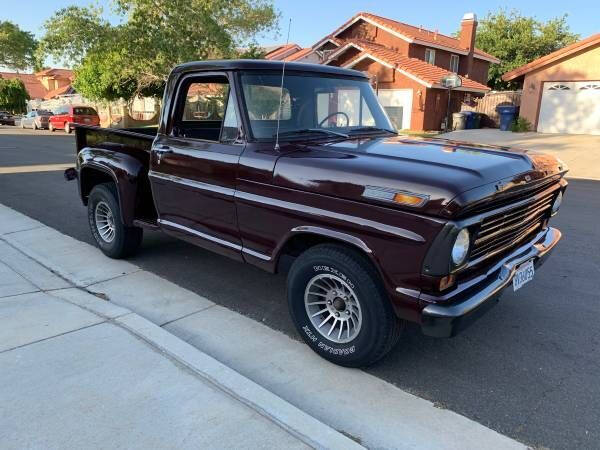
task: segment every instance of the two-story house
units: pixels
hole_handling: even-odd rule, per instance
[[[455,73],[461,77],[462,86],[452,91],[450,107],[451,112],[459,111],[463,101],[469,101],[470,96],[483,96],[490,89],[486,86],[489,64],[500,62],[497,58],[476,48],[474,44],[477,24],[476,16],[472,13],[465,14],[461,22],[460,35],[456,38],[368,13],[362,11],[311,47],[303,49],[294,44],[275,49],[266,55],[266,59],[283,59],[287,61],[318,63],[352,68],[369,74],[382,104],[398,129],[423,130],[440,130],[448,112],[448,90],[442,87],[440,82],[443,77]]]
[[[0,78],[9,79],[20,79],[23,83],[31,100],[46,100],[58,97],[58,96],[73,93],[74,91],[71,85],[73,78],[73,71],[66,69],[61,69],[49,68],[33,74],[9,72],[0,72]]]

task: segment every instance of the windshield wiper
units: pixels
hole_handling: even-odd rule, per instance
[[[391,130],[378,127],[374,126],[364,126],[360,127],[354,128],[349,132],[351,133],[374,132],[384,132],[392,134],[397,134],[397,133]]]
[[[345,138],[350,137],[346,134],[342,133],[323,128],[304,128],[306,129],[292,130],[279,133],[279,136],[289,136],[305,134],[314,133],[319,133]],[[272,137],[276,137],[275,133]]]

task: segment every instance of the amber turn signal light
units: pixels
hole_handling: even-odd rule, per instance
[[[415,196],[402,193],[396,193],[394,196],[393,201],[397,203],[408,205],[415,206],[421,205],[423,203],[423,199],[424,198]]]
[[[444,277],[440,280],[439,288],[440,292],[454,285],[455,280],[455,276],[453,275],[449,275]]]

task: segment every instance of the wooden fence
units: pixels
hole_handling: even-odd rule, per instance
[[[522,91],[499,91],[497,92],[490,92],[481,98],[474,98],[472,103],[467,105],[463,103],[461,110],[466,111],[475,111],[483,114],[481,126],[484,127],[499,127],[499,116],[495,108],[500,105],[509,105],[520,106]]]

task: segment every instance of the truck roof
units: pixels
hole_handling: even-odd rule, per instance
[[[173,73],[178,73],[192,71],[233,70],[282,70],[283,66],[283,61],[244,59],[237,59],[235,60],[210,60],[189,62],[178,65],[173,69]],[[320,73],[367,78],[367,76],[362,72],[355,70],[326,65],[294,62],[285,62],[285,70]]]

